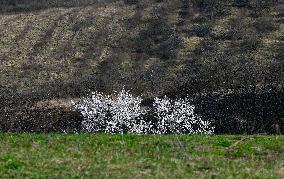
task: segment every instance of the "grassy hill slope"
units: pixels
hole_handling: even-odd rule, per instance
[[[14,88],[18,90],[45,89],[50,86],[51,93],[58,93],[62,90],[71,94],[91,88],[97,88],[104,91],[109,91],[120,88],[124,85],[138,93],[162,94],[171,89],[187,84],[194,85],[193,92],[206,89],[236,88],[265,83],[270,80],[274,82],[279,81],[279,63],[282,58],[284,33],[283,22],[283,2],[266,1],[262,4],[244,3],[237,4],[233,1],[214,1],[207,3],[201,0],[191,1],[182,0],[166,1],[157,1],[146,0],[135,3],[126,3],[122,1],[95,4],[69,8],[52,8],[26,13],[6,14],[0,15],[0,52],[1,66],[0,86],[7,88]]]
[[[17,130],[25,125],[13,120],[21,117],[30,129],[30,122],[36,119],[40,121],[41,115],[49,115],[49,118],[59,118],[64,114],[51,111],[36,111],[26,119],[22,116],[39,101],[62,98],[79,97],[93,90],[108,92],[119,90],[124,86],[134,93],[148,97],[160,96],[166,94],[176,96],[192,95],[198,93],[232,89],[233,90],[252,90],[276,88],[282,89],[283,84],[284,14],[284,0],[267,0],[263,1],[245,0],[151,0],[79,1],[56,1],[34,0],[18,1],[6,0],[1,2],[0,9],[0,98],[2,102],[0,119],[6,124],[0,128]],[[45,122],[49,126],[53,124],[49,122]]]

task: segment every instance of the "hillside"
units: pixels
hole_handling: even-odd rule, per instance
[[[65,1],[29,0],[21,1],[6,0],[1,2],[0,7],[0,88],[3,99],[4,106],[23,106],[19,101],[34,102],[30,97],[36,98],[36,101],[59,98],[78,97],[86,94],[90,90],[96,90],[107,92],[120,89],[124,86],[136,94],[141,94],[147,97],[161,96],[165,94],[181,96],[199,93],[231,89],[236,90],[242,89],[246,90],[276,87],[282,89],[284,36],[284,0],[267,0],[263,1],[245,0],[215,0],[211,1],[201,0],[121,0],[111,1],[89,0]],[[11,102],[10,96],[17,97]]]
[[[190,1],[183,0],[165,1],[153,1],[145,0],[138,3],[125,3],[121,1],[109,3],[96,3],[92,5],[68,8],[52,8],[26,13],[4,14],[0,16],[0,42],[1,75],[0,84],[4,87],[15,88],[19,90],[29,90],[33,88],[43,88],[55,84],[66,93],[65,89],[79,91],[91,88],[100,88],[104,91],[120,88],[124,85],[138,93],[150,92],[155,94],[164,93],[169,89],[180,86],[186,83],[195,84],[196,91],[207,88],[217,90],[224,87],[237,88],[269,81],[275,82],[281,76],[273,71],[280,72],[274,64],[282,59],[284,31],[283,24],[283,1],[273,3],[269,1],[265,4],[243,4],[239,5],[232,1],[213,1],[207,4],[202,0]]]

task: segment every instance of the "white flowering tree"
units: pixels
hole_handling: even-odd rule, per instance
[[[140,126],[136,124],[138,118],[143,114],[143,110],[141,107],[142,97],[135,97],[127,91],[123,89],[122,91],[113,95],[113,97],[96,92],[92,93],[91,97],[87,98],[84,98],[78,102],[73,102],[73,106],[83,115],[84,119],[82,125],[83,129],[87,132],[95,132],[118,133],[122,133],[128,131],[138,132]]]
[[[90,98],[84,98],[77,102],[72,101],[74,108],[79,111],[83,115],[84,119],[82,123],[82,128],[83,128],[85,132],[101,132],[103,129],[106,123],[106,119],[108,118],[109,109],[109,105],[111,101],[111,100],[110,96],[105,96],[102,94],[97,92],[93,92]]]
[[[152,110],[146,110],[141,106],[142,98],[140,97],[135,97],[127,91],[123,89],[122,91],[111,96],[102,94],[97,92],[93,92],[90,97],[84,98],[77,102],[73,102],[73,106],[83,115],[84,119],[82,123],[82,127],[85,132],[93,133],[97,132],[116,133],[122,133],[126,132],[130,133],[143,134],[151,133],[158,134],[175,133],[173,134],[190,133],[203,133],[210,134],[214,132],[214,128],[211,126],[210,122],[204,121],[198,116],[194,114],[194,107],[187,98],[185,99],[172,100],[166,97],[162,98],[155,98]],[[153,113],[146,117],[148,113]]]
[[[214,127],[212,127],[210,122],[206,121],[203,121],[201,117],[196,115],[194,112],[195,106],[191,105],[189,100],[187,98],[183,99],[172,100],[165,96],[163,99],[155,98],[153,106],[154,106],[154,112],[157,118],[157,125],[155,133],[161,134],[168,133],[180,134],[183,133],[201,133],[210,134],[214,132]]]

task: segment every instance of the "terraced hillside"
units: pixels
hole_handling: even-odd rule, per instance
[[[247,89],[264,88],[268,86],[281,87],[282,82],[284,38],[284,0],[267,0],[263,1],[225,0],[152,0],[82,1],[68,1],[72,4],[57,3],[46,5],[41,5],[33,0],[28,0],[19,2],[6,0],[1,4],[0,21],[0,86],[1,94],[8,96],[18,96],[17,101],[11,105],[10,100],[5,106],[15,106],[20,99],[26,99],[22,95],[36,96],[36,101],[49,99],[77,97],[87,93],[89,89],[107,92],[120,89],[124,86],[135,93],[150,97],[168,94],[186,95],[195,93],[228,89]]]

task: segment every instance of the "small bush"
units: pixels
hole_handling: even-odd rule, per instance
[[[210,127],[210,122],[206,121],[203,121],[200,116],[197,116],[194,112],[195,107],[194,106],[190,104],[189,100],[187,98],[183,99],[178,99],[174,101],[170,99],[165,96],[163,99],[155,98],[154,105],[154,113],[158,120],[157,127],[155,133],[176,133],[180,134],[181,133],[207,133],[205,134],[213,133],[214,129],[214,128]]]
[[[134,120],[143,114],[143,110],[142,110],[140,105],[142,100],[140,97],[133,97],[131,94],[124,90],[119,93],[114,95],[116,97],[111,99],[111,96],[102,94],[98,92],[93,92],[90,98],[84,98],[80,101],[76,103],[73,102],[75,109],[79,110],[85,119],[82,123],[83,129],[86,132],[97,132],[118,133],[122,133],[126,131],[130,131],[133,130],[135,121]]]

